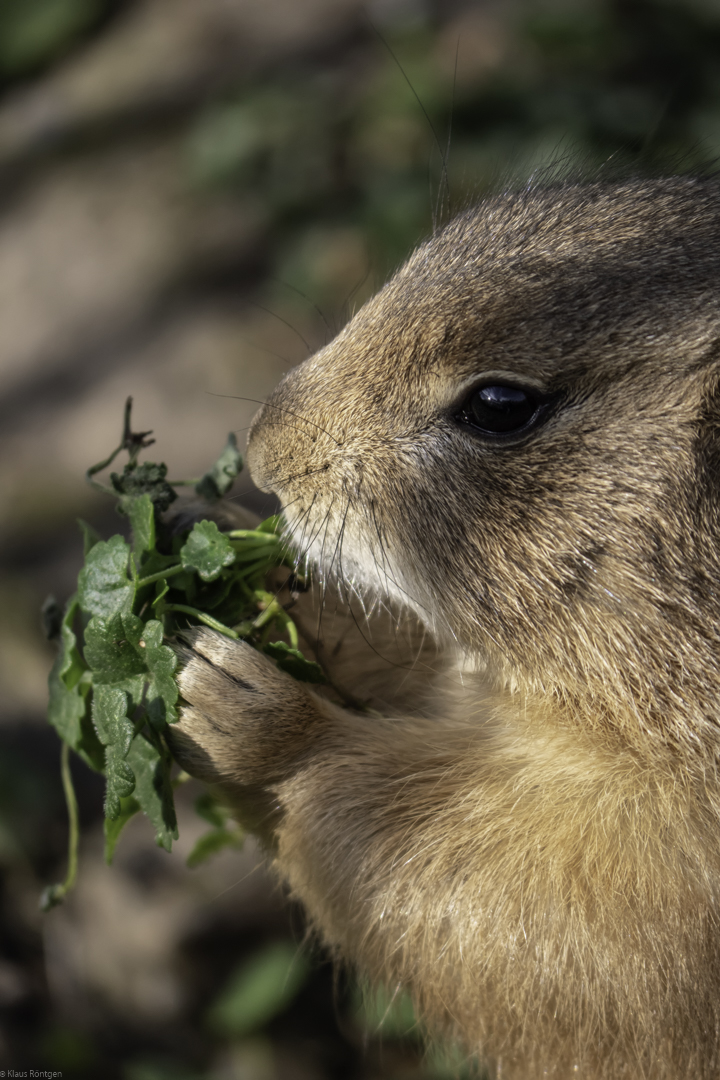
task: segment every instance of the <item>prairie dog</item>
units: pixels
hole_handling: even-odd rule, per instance
[[[253,477],[283,502],[289,530],[338,596],[377,612],[384,643],[395,621],[421,621],[439,651],[409,674],[391,666],[372,685],[388,716],[362,716],[292,681],[251,649],[203,630],[194,635],[180,680],[185,706],[174,744],[189,770],[220,785],[271,837],[277,867],[329,947],[375,980],[407,989],[429,1029],[458,1040],[502,1077],[711,1078],[720,1075],[720,188],[714,180],[670,180],[563,186],[501,195],[460,216],[426,243],[331,343],[286,377],[255,419],[248,450]],[[369,669],[358,663],[355,692],[363,698]]]

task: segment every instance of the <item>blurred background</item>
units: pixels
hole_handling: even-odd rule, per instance
[[[118,444],[124,398],[135,396],[135,428],[152,429],[173,478],[197,476],[215,459],[230,429],[243,441],[252,412],[284,372],[323,344],[433,226],[476,199],[551,166],[593,171],[685,171],[712,166],[720,147],[720,0],[77,0],[0,0],[0,1069],[60,1069],[64,1077],[140,1080],[296,1080],[472,1076],[472,1063],[427,1056],[407,1014],[383,1001],[363,1008],[354,987],[334,975],[250,841],[192,871],[184,861],[204,826],[191,809],[199,790],[189,783],[179,793],[180,841],[170,857],[154,846],[150,825],[135,819],[121,839],[113,867],[102,862],[102,783],[78,762],[75,772],[83,826],[79,886],[64,906],[42,916],[37,905],[42,886],[64,876],[66,833],[57,737],[45,724],[46,676],[54,654],[39,632],[39,607],[50,591],[63,600],[72,592],[82,555],[76,517],[86,518],[107,537],[122,525],[110,506],[84,484],[83,472]],[[262,513],[269,504],[241,476],[234,494]]]

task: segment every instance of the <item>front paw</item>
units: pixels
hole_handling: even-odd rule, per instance
[[[321,716],[318,701],[310,691],[277,668],[273,662],[248,645],[205,628],[198,628],[182,634],[176,649],[181,664],[178,683],[183,704],[179,721],[168,730],[172,752],[181,765],[192,775],[211,783],[227,786],[263,787],[291,775],[304,753]]]

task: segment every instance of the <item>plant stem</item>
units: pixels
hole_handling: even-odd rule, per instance
[[[238,529],[232,530],[226,533],[227,537],[231,540],[245,540],[252,539],[264,543],[277,543],[280,539],[279,534],[261,532],[257,530]]]
[[[117,496],[118,492],[113,488],[92,479],[94,475],[108,467],[123,449],[127,451],[130,465],[134,467],[140,450],[154,443],[154,439],[150,440],[146,438],[152,432],[133,433],[131,427],[132,397],[127,397],[123,417],[123,431],[120,445],[103,461],[90,467],[86,472],[86,480],[93,488],[107,494]]]
[[[69,824],[68,853],[68,868],[64,882],[48,887],[44,890],[40,904],[42,910],[47,911],[63,901],[68,892],[73,888],[77,877],[79,838],[79,822],[78,807],[71,774],[69,757],[70,749],[69,745],[63,742],[61,750],[61,775],[67,808]]]
[[[268,623],[284,613],[276,599],[272,597],[266,601],[266,607],[256,618],[253,623],[255,629],[260,629]]]
[[[168,569],[160,571],[136,581],[136,588],[138,589],[165,578],[174,576],[184,571],[185,568],[179,564]]]
[[[268,563],[267,556],[262,557],[264,558],[250,564],[244,564],[242,568],[242,575],[245,580],[250,580],[260,571],[266,572],[268,568]]]
[[[264,543],[256,543],[249,540],[244,542],[240,541],[232,544],[236,557],[236,561],[240,562],[245,561],[249,561],[263,557],[266,558],[273,552],[273,547],[279,547],[279,543],[268,545]]]
[[[114,460],[124,447],[122,443],[115,449],[109,457],[103,461],[91,467],[87,470],[85,475],[86,481],[91,487],[106,494],[117,496],[118,493],[111,487],[93,479],[94,475],[108,467]]]
[[[299,639],[297,627],[292,619],[286,615],[285,627],[290,641],[291,648],[295,649],[299,649]]]
[[[74,887],[77,874],[79,839],[79,821],[78,806],[73,784],[70,766],[70,746],[64,742],[61,752],[61,775],[68,813],[69,825],[68,858],[68,872],[63,886],[65,893]]]
[[[177,604],[163,605],[163,613],[175,611],[191,615],[209,627],[234,639],[239,637],[238,633],[210,616],[189,605]]]

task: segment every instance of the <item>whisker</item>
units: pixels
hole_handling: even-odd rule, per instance
[[[328,574],[332,573],[332,568],[336,558],[338,555],[342,545],[347,518],[349,512],[351,500],[349,495],[348,499],[341,523],[335,548],[328,569]]]
[[[251,301],[251,304],[257,308],[269,314],[285,325],[288,328],[300,339],[305,346],[309,354],[313,351],[308,343],[300,332],[291,323],[275,312],[255,301]]]
[[[319,651],[321,647],[322,638],[321,634],[322,620],[326,605],[327,587],[328,576],[323,573],[320,583],[320,593],[318,611],[318,620],[316,636],[316,647]],[[330,514],[335,501],[334,498],[323,521],[321,528],[324,526],[324,532],[320,555],[319,565],[324,566],[325,551],[325,547],[328,537],[330,518]]]
[[[249,495],[256,493],[258,489],[253,487],[245,489],[244,491],[226,497],[224,501],[237,501]]]
[[[279,478],[274,481],[278,486],[282,487],[298,479],[312,476],[326,471],[326,466],[324,465],[311,470],[303,470],[301,471],[283,478]]]
[[[301,537],[297,548],[302,552],[305,548],[305,536],[310,519],[310,515],[317,499],[317,492],[313,496],[313,497],[306,513],[304,516],[304,522]],[[306,553],[300,558],[305,557],[306,559]]]
[[[215,392],[205,391],[208,396],[212,396],[234,400],[238,400],[250,402],[274,409],[280,412],[285,412],[304,422],[313,426],[333,440],[339,446],[343,445],[331,433],[313,421],[282,406],[278,406],[273,403],[259,399],[239,395],[227,394],[220,394]]]
[[[296,542],[297,536],[301,528],[303,528],[307,521],[310,510],[309,508],[302,512],[300,517],[296,521],[291,528],[287,529],[287,540],[290,545],[294,546],[298,554],[298,567],[301,560],[300,547]]]
[[[386,568],[385,573],[386,582],[390,582],[413,604],[429,615],[428,609],[421,603],[392,577],[391,577]],[[384,559],[389,567],[382,537],[375,514],[374,500],[371,504],[373,519],[381,550]]]
[[[328,584],[328,574],[322,574],[318,629],[318,643],[320,643],[320,637],[321,623],[326,601]],[[329,535],[330,522],[328,517],[324,532],[320,555],[320,565],[324,567],[325,559],[325,550]]]
[[[443,184],[439,184],[438,195],[435,208],[435,216],[442,219],[443,203],[447,200],[447,211],[448,219],[452,218],[452,204],[448,170],[452,133],[453,116],[457,86],[457,80],[460,40],[460,36],[457,38],[456,49],[448,126],[447,140],[444,163],[444,186],[445,190],[443,195]]]
[[[351,592],[355,592],[355,590],[351,590],[341,571],[338,579],[344,592],[344,597],[346,604],[357,630],[365,643],[376,656],[389,666],[400,670],[411,671],[413,667],[410,667],[406,664],[393,661],[381,653],[374,645],[368,636],[364,633],[355,613],[353,607],[351,599]]]
[[[356,292],[365,284],[371,273],[371,267],[369,261],[368,264],[367,269],[362,279],[361,278],[348,295],[343,304],[341,310],[343,313],[343,318],[347,320],[351,314],[349,305]]]
[[[298,431],[303,435],[307,436],[307,432],[302,428],[296,425],[292,425],[287,423],[288,422],[283,422],[283,430],[293,430]],[[250,430],[252,423],[246,427],[238,429],[233,429],[234,432],[241,432]]]
[[[303,555],[306,559],[310,550],[316,538],[320,533],[322,529],[328,521],[329,519],[334,501],[334,498],[324,517],[316,530],[310,538],[308,542],[307,547]]]
[[[372,516],[373,522],[380,546],[380,550],[383,562],[383,573],[385,577],[386,591],[389,593],[388,585],[390,580],[388,572],[388,559],[375,511],[375,499],[370,501],[370,509]],[[373,549],[373,557],[375,558]]]
[[[388,42],[366,13],[365,18],[390,55],[408,86],[416,101],[425,119],[432,134],[435,144],[440,155],[442,166],[442,182],[445,186],[449,196],[449,184],[447,162],[443,148],[435,128],[423,103],[398,58]],[[437,222],[433,208],[433,233],[437,228]]]
[[[283,362],[288,369],[294,365],[292,361],[285,357],[264,346],[258,344],[243,336],[239,336],[238,339],[248,346],[259,351],[261,351]]]
[[[275,277],[270,279],[275,281],[294,292],[306,301],[319,315],[327,329],[328,333],[333,334],[333,330],[330,325],[325,315],[319,305],[313,301],[303,292],[295,286],[279,278]]]
[[[286,518],[286,526],[283,533],[283,541],[289,551],[294,551],[296,555],[294,562],[294,573],[301,573],[301,566],[302,558],[298,544],[295,543],[295,538],[301,527],[305,529],[311,508],[310,506],[306,511],[303,511],[301,515],[291,527],[288,524]],[[291,502],[283,506],[283,513],[298,500],[291,500]]]
[[[350,610],[350,616],[361,637],[375,655],[386,664],[409,675],[420,667],[432,674],[444,678],[454,686],[455,681],[448,673],[438,672],[434,666],[420,659],[427,632],[423,626],[423,637],[409,660],[400,662],[390,659],[375,646],[359,620],[354,607],[354,600],[360,603],[364,622],[369,630],[372,611],[368,609],[365,596],[346,576],[343,565],[343,549],[349,516],[353,506],[353,498],[348,494],[340,525],[335,540],[335,547],[329,562],[322,575],[316,580],[320,590],[317,621],[315,632],[315,649],[318,656],[322,649],[322,622],[328,611],[327,592],[330,580],[334,575],[340,587],[339,595]],[[315,495],[309,507],[290,529],[290,537],[296,536],[301,531],[299,550],[299,560],[307,560],[309,551],[322,532],[323,536],[318,563],[321,569],[326,566],[326,548],[330,538],[330,524],[335,498],[320,521],[314,528],[309,520],[316,501]],[[389,615],[394,616],[395,612],[387,604],[381,596],[373,596],[373,606],[377,605]],[[381,541],[381,551],[385,557],[384,546]]]
[[[326,583],[331,574],[335,560],[341,550],[345,527],[351,503],[349,494],[346,504],[332,557],[328,566],[323,585],[323,590],[321,598],[320,613],[318,623],[318,641],[320,634],[322,615],[325,606],[326,590]],[[342,575],[340,564],[338,564],[339,581]]]

